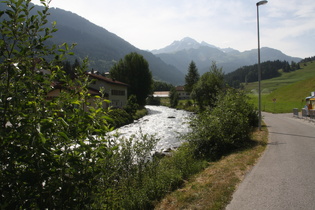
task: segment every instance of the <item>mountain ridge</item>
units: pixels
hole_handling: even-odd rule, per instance
[[[179,41],[174,41],[172,44],[158,50],[150,51],[157,56],[161,58],[164,62],[174,66],[185,74],[187,71],[189,64],[192,60],[194,61],[201,74],[207,71],[213,61],[220,67],[222,67],[224,72],[227,73],[231,72],[242,66],[251,65],[256,64],[258,55],[257,49],[248,50],[241,52],[232,48],[220,48],[213,45],[207,43],[203,41],[200,43],[193,39],[188,37],[186,37]],[[302,59],[301,58],[293,57],[286,55],[279,50],[267,47],[261,47],[261,62],[267,61],[282,60],[298,62]]]
[[[206,46],[214,48],[218,48],[216,46],[209,44],[203,41],[200,43],[195,40],[192,38],[188,37],[184,37],[183,39],[174,41],[169,45],[163,48],[150,51],[151,52],[156,55],[156,54],[167,53],[174,53],[185,49],[189,49],[194,48],[192,49],[197,49],[201,46]]]
[[[150,52],[144,50],[140,50],[123,39],[103,28],[92,23],[88,20],[74,13],[57,8],[50,8],[50,16],[48,16],[49,21],[56,21],[58,31],[54,34],[52,39],[54,43],[61,43],[66,42],[70,44],[73,43],[77,43],[77,45],[74,49],[75,54],[75,58],[79,58],[81,60],[86,57],[89,57],[90,67],[100,72],[104,72],[109,71],[112,66],[126,55],[132,52],[136,52],[142,55],[147,60],[154,79],[168,82],[174,84],[182,84],[184,80],[184,74],[175,67],[165,63],[159,58],[155,56]],[[37,10],[42,7],[37,6]]]

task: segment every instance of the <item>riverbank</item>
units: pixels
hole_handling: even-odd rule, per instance
[[[268,139],[268,131],[266,126],[262,126],[262,131],[255,130],[252,135],[252,144],[242,150],[223,157],[219,161],[209,162],[209,166],[204,170],[185,181],[185,184],[179,189],[166,196],[160,203],[156,205],[155,209],[159,210],[166,209],[170,210],[174,209],[224,209],[231,199],[234,191],[239,183],[243,180],[244,176],[248,173],[264,151],[266,147]]]
[[[266,145],[258,137],[267,135],[259,131],[257,138],[252,135],[252,128],[255,127],[256,117],[255,112],[242,93],[229,90],[217,103],[213,109],[197,115],[189,122],[191,130],[182,139],[188,143],[177,142],[180,146],[169,156],[153,156],[152,161],[146,161],[149,153],[155,149],[151,146],[166,136],[162,132],[167,132],[173,127],[171,124],[172,120],[178,120],[181,115],[167,114],[162,110],[151,110],[148,115],[142,118],[132,129],[128,130],[129,125],[124,127],[121,134],[128,139],[120,141],[117,163],[122,165],[123,172],[119,172],[121,181],[113,191],[112,197],[117,197],[116,202],[110,204],[129,209],[151,209],[155,208],[168,209],[189,208],[198,208],[194,204],[198,206],[202,204],[204,208],[223,209],[230,199],[235,188],[250,166],[254,164]],[[172,138],[181,132],[184,124],[176,122],[175,133],[168,135]],[[133,136],[135,127],[141,136]],[[152,131],[162,136],[153,136],[147,131]],[[149,122],[148,130],[144,130],[142,126]],[[182,110],[169,109],[174,113]],[[118,193],[115,189],[125,189]],[[155,107],[165,109],[168,107]],[[146,118],[154,116],[151,120]]]

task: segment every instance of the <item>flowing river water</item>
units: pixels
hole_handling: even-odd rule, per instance
[[[148,114],[140,119],[131,124],[121,127],[114,132],[118,132],[122,137],[128,138],[134,135],[139,135],[140,131],[144,134],[153,135],[159,140],[157,143],[155,151],[160,152],[166,152],[171,149],[177,148],[181,145],[182,141],[179,137],[182,134],[186,134],[190,130],[188,122],[189,122],[189,117],[193,114],[186,111],[173,109],[163,106],[153,106],[149,105],[145,107],[148,110]]]

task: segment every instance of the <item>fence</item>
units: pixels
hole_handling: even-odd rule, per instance
[[[315,122],[315,110],[313,109],[314,110],[309,110],[305,108],[302,108],[301,111],[302,119],[309,119],[307,120]],[[295,117],[299,118],[299,112],[298,108],[294,108],[293,111],[293,117]]]
[[[309,115],[311,120],[315,120],[315,110],[313,109],[314,110],[309,110]]]
[[[293,117],[299,117],[299,113],[298,108],[294,108],[293,111]]]

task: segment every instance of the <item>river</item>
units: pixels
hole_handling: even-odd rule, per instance
[[[154,137],[160,140],[157,143],[155,151],[160,152],[167,152],[168,150],[176,148],[180,146],[183,141],[179,138],[180,134],[186,134],[190,129],[188,124],[189,118],[192,114],[192,113],[186,111],[173,109],[163,106],[155,106],[147,105],[146,108],[148,110],[148,114],[140,119],[131,124],[121,127],[114,131],[117,132],[123,137],[128,138],[134,135],[140,135],[140,129],[143,134],[154,135],[156,136]]]

